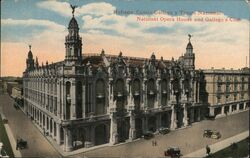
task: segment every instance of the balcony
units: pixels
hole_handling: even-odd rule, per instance
[[[150,90],[149,92],[148,90],[148,95],[154,95],[156,93],[152,90]]]
[[[167,90],[163,90],[162,93],[163,94],[167,94]]]
[[[97,93],[96,96],[97,98],[101,99],[105,97],[104,93]]]
[[[117,92],[117,97],[123,97],[124,94],[121,92]]]
[[[135,91],[133,95],[135,96],[139,96],[140,94],[140,92],[139,91]]]
[[[67,102],[70,102],[71,101],[71,97],[70,94],[67,94],[66,97]]]

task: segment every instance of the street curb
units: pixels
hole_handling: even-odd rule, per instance
[[[21,152],[18,150],[16,150],[16,143],[18,142],[16,142],[12,132],[8,124],[4,124],[4,128],[5,127],[8,138],[11,145],[11,147],[15,157],[22,157]],[[0,113],[2,118],[6,118],[3,113]]]
[[[246,131],[231,137],[225,139],[221,141],[210,145],[210,148],[213,153],[215,153],[225,148],[229,147],[232,143],[236,143],[240,141],[245,139],[245,138],[249,137],[249,130]],[[206,148],[202,148],[194,152],[188,154],[182,157],[205,157],[206,155]]]

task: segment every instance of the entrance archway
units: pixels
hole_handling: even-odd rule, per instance
[[[107,135],[107,129],[105,124],[102,124],[95,127],[95,145],[99,145],[107,143],[108,142],[107,138],[108,140]]]
[[[139,138],[141,137],[143,133],[142,126],[142,120],[140,118],[136,118],[135,121],[136,137]]]
[[[129,138],[129,130],[130,126],[129,122],[129,118],[127,118],[123,119],[125,118],[118,120],[117,124],[118,140],[119,142],[123,142]]]
[[[183,123],[184,113],[183,114],[184,110],[183,108],[179,108],[179,110],[178,108],[176,112],[177,118],[177,126],[178,128],[182,127]]]
[[[151,116],[150,118],[149,116],[148,123],[148,130],[154,132],[156,131],[156,117],[155,116]]]

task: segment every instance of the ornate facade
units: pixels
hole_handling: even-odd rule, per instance
[[[138,58],[123,56],[122,51],[118,56],[112,55],[107,55],[104,50],[97,54],[82,54],[82,40],[79,34],[79,28],[76,20],[73,16],[68,25],[68,34],[65,39],[65,45],[66,51],[65,60],[60,62],[49,64],[39,65],[38,58],[34,61],[31,49],[28,53],[27,67],[23,75],[24,105],[24,109],[28,116],[32,117],[37,125],[66,151],[70,151],[79,148],[86,148],[102,144],[115,144],[126,141],[131,141],[141,137],[143,133],[150,131],[155,132],[162,127],[166,127],[172,130],[190,125],[194,122],[199,121],[203,118],[204,106],[201,95],[200,76],[200,72],[195,70],[195,56],[190,39],[187,45],[185,54],[177,60],[171,60],[157,59],[153,52],[150,58]]]
[[[194,64],[194,55],[192,45],[190,41],[187,46],[185,55],[176,60],[157,60],[153,53],[149,59],[143,58],[136,58],[123,56],[121,52],[118,56],[106,55],[103,49],[100,54],[82,54],[82,40],[79,34],[79,29],[76,19],[73,17],[70,21],[68,28],[69,32],[65,39],[66,55],[64,61],[39,66],[38,59],[34,62],[33,55],[30,49],[28,55],[27,64],[27,68],[23,75],[24,93],[24,108],[28,115],[34,118],[35,122],[60,145],[63,144],[65,151],[70,151],[74,148],[85,147],[89,147],[106,143],[114,144],[138,138],[145,132],[149,130],[155,132],[161,127],[168,127],[173,130],[180,127],[187,126],[193,122],[200,120],[201,106],[197,97],[197,82]]]

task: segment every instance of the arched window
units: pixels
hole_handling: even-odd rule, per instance
[[[150,79],[147,84],[147,91],[148,97],[147,95],[148,106],[149,108],[153,108],[154,107],[155,95],[155,83],[153,79]]]
[[[81,81],[78,81],[76,85],[76,118],[82,118],[82,85]]]
[[[162,80],[161,85],[161,95],[162,93],[161,99],[161,103],[164,107],[167,103],[168,93],[168,87],[167,80],[163,79],[165,80]]]
[[[134,96],[136,96],[140,95],[140,80],[139,79],[135,79],[133,82],[132,88],[132,92]]]
[[[114,91],[114,95],[116,99],[116,104],[118,105],[116,105],[119,110],[123,110],[124,108],[125,101],[124,98],[124,81],[122,79],[118,79],[115,84]]]
[[[122,79],[118,79],[116,82],[114,90],[114,94],[118,97],[122,97],[124,94],[124,81]]]
[[[71,84],[68,80],[68,82],[66,82],[66,119],[70,119],[70,112],[71,108],[70,110],[71,106],[71,98],[70,94]]]
[[[96,115],[104,114],[106,113],[105,100],[105,85],[104,80],[100,79],[99,78],[96,82],[96,104],[95,111]]]
[[[135,79],[132,84],[132,92],[134,99],[135,109],[139,110],[140,108],[140,89],[141,91],[140,80],[139,79]]]

